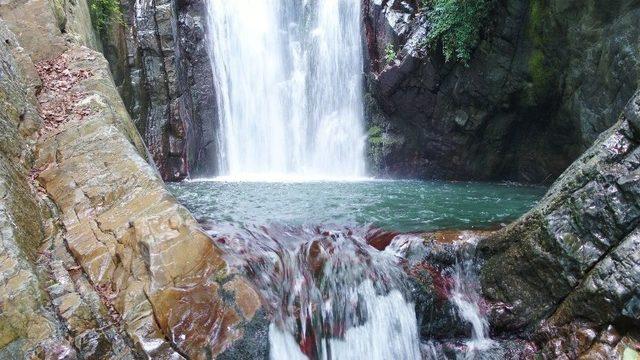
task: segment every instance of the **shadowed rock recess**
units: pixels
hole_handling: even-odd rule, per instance
[[[267,327],[264,321],[252,322],[261,305],[258,296],[242,278],[229,275],[220,251],[187,211],[167,191],[125,107],[112,78],[107,61],[94,49],[99,47],[92,32],[85,1],[60,5],[46,0],[15,2],[0,5],[1,66],[0,170],[0,358],[85,358],[89,359],[134,358],[209,358],[223,353],[244,335],[246,323],[253,332]],[[243,350],[245,354],[265,353],[265,340]],[[32,7],[38,8],[38,16],[20,16],[34,11]]]
[[[467,65],[443,59],[440,43],[432,44],[425,40],[433,27],[434,17],[425,3],[457,3],[452,1],[363,0],[364,37],[368,50],[368,74],[369,152],[372,169],[381,175],[464,180],[507,180],[551,183],[612,124],[640,84],[640,31],[637,25],[640,21],[640,2],[633,0],[593,1],[573,0],[510,0],[486,1],[490,8],[486,19],[464,18],[466,22],[480,21],[480,42],[472,48],[471,58]]]

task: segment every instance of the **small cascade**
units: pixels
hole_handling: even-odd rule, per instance
[[[244,272],[260,292],[274,318],[270,328],[271,359],[366,359],[375,360],[398,359],[420,359],[420,348],[414,304],[409,301],[406,277],[396,252],[379,251],[366,244],[366,231],[346,229],[331,230],[309,227],[272,226],[256,228],[227,230],[217,234],[227,254],[231,254],[229,261]]]
[[[481,357],[482,354],[492,349],[496,344],[489,336],[489,322],[481,308],[482,302],[480,284],[473,259],[477,239],[472,237],[459,246],[459,257],[456,262],[453,273],[453,287],[451,290],[451,301],[454,305],[457,311],[459,318],[467,323],[471,326],[471,337],[466,343],[466,347],[464,353],[464,359],[473,359]]]
[[[454,278],[454,286],[451,295],[451,299],[457,310],[460,318],[471,325],[471,339],[466,342],[466,359],[473,359],[477,352],[489,350],[495,343],[489,338],[489,322],[480,309],[481,299],[479,293],[479,281],[473,267],[471,260],[466,259],[461,262],[456,263]]]
[[[427,257],[417,264],[418,271],[413,270],[417,281],[427,285],[415,297],[418,301],[418,310],[427,317],[419,319],[423,336],[421,346],[423,359],[435,360],[446,359],[470,360],[477,359],[498,359],[509,358],[501,344],[490,338],[489,322],[486,313],[489,306],[481,296],[482,291],[478,273],[478,265],[475,260],[475,250],[478,238],[473,232],[462,231],[456,234],[457,239],[450,242],[434,243],[427,246]],[[424,278],[420,271],[424,271],[429,275]]]

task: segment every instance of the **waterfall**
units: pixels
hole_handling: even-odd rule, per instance
[[[362,88],[362,50],[360,34],[360,0],[208,0],[208,43],[218,105],[218,139],[218,168],[219,175],[237,178],[267,178],[271,176],[290,176],[310,178],[352,178],[365,176]]]

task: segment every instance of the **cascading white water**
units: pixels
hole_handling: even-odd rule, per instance
[[[366,280],[356,290],[357,295],[363,298],[365,308],[368,318],[364,324],[346,330],[343,339],[327,339],[328,345],[324,346],[320,358],[324,360],[332,359],[349,360],[357,360],[365,358],[369,360],[410,359],[420,359],[420,353],[415,310],[412,303],[407,302],[398,290],[394,290],[386,295],[378,295],[370,280]],[[275,360],[285,359],[296,360],[305,360],[309,358],[302,353],[299,346],[291,333],[280,329],[273,323],[270,328],[270,359]]]
[[[470,255],[463,250],[462,253],[464,257],[461,261],[457,261],[453,275],[454,285],[451,294],[451,299],[456,308],[460,318],[471,325],[471,339],[466,343],[467,347],[465,351],[464,358],[470,360],[481,357],[482,353],[490,349],[495,346],[495,342],[489,337],[489,323],[487,318],[482,312],[480,308],[481,299],[479,286],[480,282],[474,269],[474,265]],[[477,238],[471,237],[467,242],[471,249],[475,249]]]
[[[208,0],[209,49],[219,109],[219,174],[238,178],[264,178],[272,176],[288,176],[322,178],[362,177],[365,173],[362,91],[362,53],[360,33],[360,0]]]
[[[273,319],[269,332],[270,358],[274,360],[286,359],[363,360],[420,359],[420,347],[416,315],[405,273],[401,265],[403,258],[398,256],[400,245],[389,251],[378,251],[366,244],[366,229],[339,229],[331,231],[317,227],[297,227],[273,225],[267,227],[249,227],[242,229],[222,229],[215,236],[225,238],[221,246],[226,254],[228,263],[243,272],[259,291]]]

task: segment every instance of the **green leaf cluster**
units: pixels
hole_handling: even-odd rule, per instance
[[[397,54],[392,44],[388,44],[385,49],[385,58],[386,64],[389,64],[393,62],[397,59]]]
[[[427,42],[433,47],[441,43],[444,56],[447,61],[455,60],[467,64],[470,60],[472,51],[479,43],[483,27],[488,19],[491,8],[491,0],[422,0],[422,4],[428,13],[432,28],[427,36]]]
[[[122,23],[123,17],[121,7],[119,0],[90,0],[89,4],[92,23],[94,27],[98,32],[102,32],[110,25],[114,23]]]

